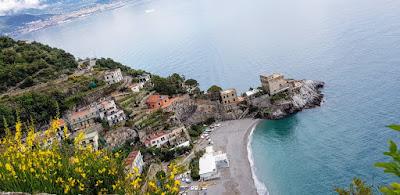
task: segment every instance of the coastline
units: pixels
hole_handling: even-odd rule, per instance
[[[243,119],[239,120],[234,120],[221,122],[222,126],[211,133],[211,138],[214,143],[214,151],[221,151],[227,153],[230,164],[230,167],[220,171],[220,178],[209,182],[214,184],[208,186],[208,194],[241,194],[245,195],[258,194],[268,194],[263,184],[259,181],[254,173],[253,162],[251,155],[251,150],[249,151],[250,142],[252,133],[257,125],[262,120],[258,119]]]
[[[257,194],[262,195],[269,195],[268,189],[267,188],[265,184],[261,181],[259,179],[256,174],[256,166],[255,168],[253,153],[251,147],[251,143],[253,138],[253,134],[257,126],[262,120],[260,119],[256,119],[257,123],[255,123],[252,127],[247,130],[248,131],[246,138],[247,136],[247,154],[248,160],[252,175],[254,185],[257,191]],[[250,131],[248,130],[251,129]]]

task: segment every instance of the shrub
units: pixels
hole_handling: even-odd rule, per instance
[[[83,146],[80,144],[84,137],[83,133],[78,134],[76,138],[72,141],[69,136],[66,126],[63,131],[59,131],[59,127],[58,120],[52,121],[49,129],[43,132],[35,132],[33,126],[29,127],[26,138],[22,139],[22,124],[18,119],[15,126],[15,134],[13,135],[9,129],[5,128],[6,135],[0,140],[0,191],[38,193],[43,192],[57,194],[91,194],[106,193],[110,194],[114,193],[119,194],[142,194],[141,187],[143,182],[137,170],[133,173],[126,173],[124,170],[124,163],[119,153],[114,154],[106,150],[102,150],[94,151],[91,146]],[[160,194],[164,193],[173,194],[178,194],[180,182],[174,180],[177,170],[173,164],[169,166],[167,179],[160,181],[149,181],[149,186],[146,190],[151,194]],[[161,185],[154,185],[158,183]]]
[[[191,171],[191,176],[193,180],[198,180],[200,179],[199,170],[199,160],[204,153],[204,151],[200,151],[195,153],[195,157],[191,160],[189,167]]]

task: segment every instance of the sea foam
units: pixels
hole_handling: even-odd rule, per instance
[[[248,136],[247,148],[248,158],[250,165],[251,170],[254,183],[255,186],[258,194],[261,195],[269,195],[269,193],[264,183],[260,181],[256,175],[256,168],[254,164],[254,161],[251,147],[251,143],[253,138],[253,133],[256,128],[256,124],[252,129]]]

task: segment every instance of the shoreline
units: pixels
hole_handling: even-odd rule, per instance
[[[253,124],[247,131],[249,131],[249,132],[246,133],[247,141],[246,145],[247,147],[247,154],[248,160],[252,175],[253,182],[255,187],[257,191],[257,194],[262,195],[269,195],[268,189],[267,188],[265,184],[257,177],[256,173],[256,169],[254,161],[253,152],[251,148],[251,143],[253,139],[253,134],[257,126],[261,121],[262,123],[262,119],[256,119],[256,123]],[[250,129],[251,129],[250,132],[249,130]]]
[[[207,190],[209,194],[241,194],[245,195],[258,194],[267,194],[266,188],[263,188],[264,184],[262,184],[254,173],[254,164],[251,157],[251,151],[247,150],[249,149],[252,133],[261,120],[262,119],[243,119],[239,120],[233,120],[221,122],[222,126],[211,133],[211,138],[214,143],[213,145],[215,151],[221,151],[227,154],[229,161],[231,167],[219,170],[220,178],[215,180],[210,181],[214,185],[210,185]]]

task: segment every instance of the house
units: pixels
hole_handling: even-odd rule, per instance
[[[225,90],[220,92],[221,100],[222,104],[226,105],[229,104],[234,104],[238,102],[238,99],[237,94],[235,89],[227,89],[229,90]]]
[[[95,151],[99,149],[99,134],[97,130],[91,129],[87,131],[85,131],[85,136],[82,142],[80,143],[84,146],[86,146],[91,145]]]
[[[93,68],[96,64],[96,58],[88,58],[83,60],[82,60],[78,62],[78,68],[81,69],[85,69],[90,71],[94,69]]]
[[[176,128],[172,130],[169,134],[168,139],[169,143],[174,145],[179,144],[189,139],[189,138],[185,136],[186,134],[186,128],[183,126]]]
[[[151,134],[147,136],[144,142],[145,146],[148,147],[156,147],[158,148],[162,146],[163,145],[167,144],[169,140],[169,133],[168,133],[164,131],[160,131]]]
[[[262,86],[267,93],[271,96],[280,92],[285,91],[289,89],[289,85],[287,81],[288,80],[285,80],[283,75],[281,74],[275,73],[273,74],[268,76],[266,75],[260,75],[260,79]]]
[[[151,75],[146,73],[145,73],[141,75],[140,75],[137,77],[138,81],[138,82],[143,84],[151,80]]]
[[[93,105],[92,105],[72,113],[68,115],[67,119],[69,124],[72,131],[76,131],[82,129],[87,128],[91,126],[95,123],[95,119],[98,118],[98,110],[97,106]]]
[[[199,160],[199,174],[201,179],[205,181],[206,180],[210,180],[212,179],[219,178],[219,173],[218,169],[226,168],[229,167],[229,161],[227,157],[226,153],[222,153],[221,151],[215,153],[212,146],[208,146],[207,148],[206,146],[206,151],[203,155]]]
[[[119,69],[111,70],[106,71],[104,76],[105,80],[107,83],[108,84],[112,84],[117,83],[123,80],[123,78],[121,70],[118,68]]]
[[[110,127],[116,124],[125,120],[126,120],[126,116],[123,110],[117,108],[117,105],[116,105],[114,100],[104,100],[100,102],[98,106],[99,114],[100,119],[106,119]]]
[[[178,145],[188,140],[189,138],[187,137],[186,128],[182,126],[169,131],[160,131],[153,133],[149,135],[145,138],[144,143],[146,147],[160,147],[167,144],[172,145]]]
[[[142,173],[144,165],[143,157],[140,151],[139,151],[133,150],[135,151],[130,152],[128,156],[125,160],[126,169],[129,173],[133,173],[135,168],[137,168],[140,174],[141,173]]]
[[[128,86],[128,88],[133,92],[140,92],[140,88],[141,90],[143,88],[143,84],[141,83],[134,83]]]
[[[257,94],[261,92],[261,90],[257,89],[253,89],[245,92],[246,99],[253,99]]]
[[[126,116],[123,110],[119,109],[116,104],[114,100],[102,100],[98,103],[94,103],[91,105],[83,108],[79,110],[68,115],[67,119],[69,124],[72,131],[77,131],[83,129],[89,128],[89,127],[93,126],[98,118],[103,119],[107,121],[109,126],[112,126],[122,121],[126,120]]]
[[[146,105],[147,105],[149,109],[157,109],[162,108],[170,104],[171,102],[171,101],[167,95],[150,95],[146,101]]]

